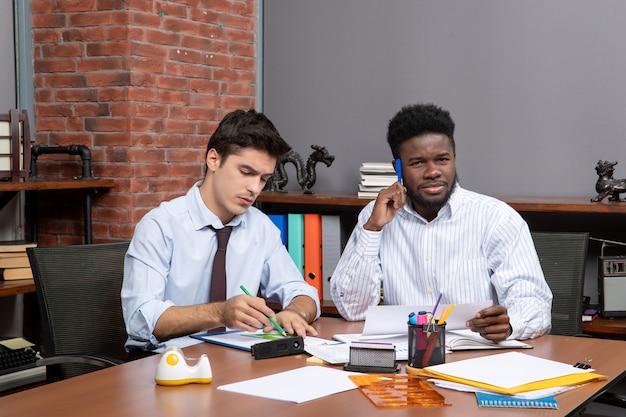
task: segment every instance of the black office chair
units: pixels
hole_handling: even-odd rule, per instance
[[[129,242],[30,248],[27,251],[33,273],[44,334],[44,358],[38,361],[36,365],[47,366],[47,381],[52,382],[76,376],[102,368],[123,363],[127,357],[124,347],[127,336],[121,309],[120,292],[123,276],[123,261]]]
[[[589,233],[584,232],[576,233],[554,232],[532,232],[532,236],[545,278],[553,294],[552,315],[552,326],[551,335],[582,336],[582,303],[585,269],[589,237]],[[605,392],[593,401],[626,409],[626,397],[617,393]]]
[[[578,335],[582,333],[582,302],[589,233],[532,232],[532,236],[545,278],[553,294],[552,315],[552,327],[551,334],[562,335]]]

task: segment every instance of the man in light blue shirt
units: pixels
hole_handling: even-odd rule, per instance
[[[304,336],[318,334],[309,324],[320,315],[320,307],[316,289],[306,283],[281,241],[280,232],[266,215],[251,206],[273,173],[277,159],[290,149],[269,119],[253,110],[238,110],[226,115],[207,144],[205,178],[193,186],[185,195],[164,203],[151,211],[138,223],[125,260],[124,279],[121,292],[123,312],[129,337],[126,346],[129,351],[139,348],[150,351],[169,339],[223,326],[251,331],[261,328],[269,332],[273,327],[268,317],[274,318],[286,332]],[[226,301],[209,303],[213,262],[217,248],[216,231],[226,226],[233,226],[226,252]],[[276,315],[266,304],[264,298],[243,295],[241,284],[255,295],[259,289],[263,297],[280,303],[284,308]]]
[[[409,305],[434,305],[439,295],[443,304],[492,301],[494,305],[478,312],[465,325],[487,339],[497,342],[507,339],[526,339],[540,336],[550,330],[552,294],[545,280],[527,224],[516,211],[502,201],[463,189],[458,185],[455,163],[454,123],[447,111],[431,104],[420,104],[405,107],[391,119],[388,129],[388,141],[394,158],[400,158],[402,180],[381,191],[376,199],[364,208],[331,279],[331,296],[341,315],[348,320],[363,320],[369,306],[379,304],[381,284],[386,304]]]

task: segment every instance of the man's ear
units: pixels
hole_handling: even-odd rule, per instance
[[[212,148],[207,152],[206,163],[208,171],[214,172],[219,166],[221,162],[222,159],[220,155],[215,149],[216,148]]]

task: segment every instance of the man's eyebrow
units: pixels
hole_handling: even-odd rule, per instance
[[[274,172],[273,171],[270,173],[263,173],[261,172],[257,169],[250,165],[246,164],[241,164],[240,167],[240,169],[246,170],[254,174],[257,174],[263,176],[272,176]]]

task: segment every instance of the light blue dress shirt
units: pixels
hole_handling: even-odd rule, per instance
[[[206,206],[201,199],[198,182],[185,195],[164,203],[152,210],[137,224],[134,235],[125,258],[124,279],[121,291],[123,312],[129,337],[126,348],[139,347],[149,350],[156,348],[159,342],[153,335],[155,324],[163,312],[171,306],[185,306],[207,303],[209,299],[212,265],[217,246],[216,234],[209,226],[219,229],[225,226]],[[279,230],[266,215],[254,207],[250,207],[243,215],[237,216],[227,225],[234,226],[228,243],[226,261],[227,283],[227,299],[242,293],[239,285],[243,285],[254,295],[260,289],[264,297],[287,306],[295,296],[304,295],[311,297],[317,304],[317,317],[320,313],[319,299],[315,288],[307,284],[282,243]]]
[[[550,330],[552,294],[545,280],[527,224],[515,210],[500,200],[463,189],[457,185],[448,202],[439,212],[437,217],[429,222],[414,211],[409,201],[380,232],[367,231],[363,227],[372,213],[374,202],[369,203],[361,212],[357,223],[331,279],[331,296],[341,315],[348,320],[363,320],[368,307],[379,303],[381,283],[384,296],[384,304],[397,305],[434,305],[439,294],[443,294],[441,302],[458,304],[489,300],[507,307],[513,332],[510,338],[524,339],[537,337]]]

